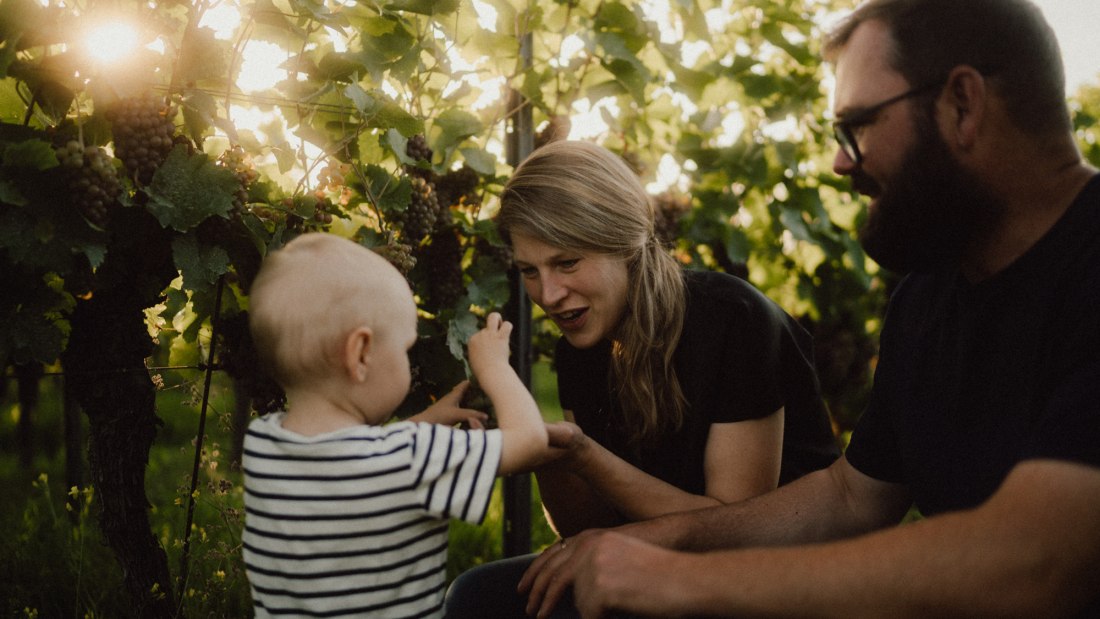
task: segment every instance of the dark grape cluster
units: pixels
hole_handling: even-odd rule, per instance
[[[105,227],[109,218],[110,210],[118,204],[117,199],[122,189],[111,157],[101,148],[94,146],[83,147],[77,140],[70,140],[63,146],[57,147],[55,151],[67,183],[67,189],[79,211],[92,224],[101,228]]]
[[[658,239],[666,246],[674,244],[679,235],[679,222],[691,210],[691,200],[689,196],[683,195],[677,195],[667,192],[654,196],[653,201],[655,224],[655,231]]]
[[[444,207],[459,208],[476,207],[480,205],[480,197],[478,193],[480,178],[476,171],[464,164],[461,168],[447,172],[436,181],[435,185],[440,205]]]
[[[114,138],[115,156],[121,160],[132,177],[144,184],[150,183],[156,170],[161,165],[173,147],[175,130],[174,119],[178,110],[163,99],[148,93],[139,96],[124,98],[112,105],[106,112],[106,118],[112,125]]]
[[[549,120],[547,125],[540,131],[536,135],[534,141],[534,148],[537,149],[551,142],[568,139],[567,138],[571,130],[571,121],[569,117],[564,115],[554,115]]]
[[[513,253],[511,248],[506,245],[494,245],[488,240],[482,237],[478,237],[474,244],[474,251],[477,256],[484,256],[495,262],[501,267],[506,269],[511,267],[513,259]]]
[[[420,177],[411,177],[410,181],[412,186],[412,194],[408,208],[400,217],[404,238],[411,244],[418,244],[431,234],[436,225],[439,214],[440,208],[436,193],[432,184]]]
[[[439,231],[433,236],[430,244],[422,249],[426,261],[429,287],[429,298],[436,309],[452,307],[465,292],[462,264],[463,250],[457,231],[454,227]]]
[[[406,146],[406,155],[411,159],[420,165],[407,165],[403,166],[406,173],[411,177],[418,177],[423,179],[428,182],[434,182],[437,176],[430,166],[432,159],[434,153],[427,143],[426,139],[422,134],[418,134],[409,139]]]
[[[430,163],[434,153],[427,143],[426,137],[422,134],[418,134],[408,139],[406,147],[406,155],[411,159],[415,161],[424,161]]]
[[[412,247],[392,239],[386,244],[373,247],[371,249],[383,257],[402,273],[406,277],[416,265],[416,259],[413,255]]]
[[[244,393],[237,395],[250,398],[252,408],[260,415],[285,409],[286,403],[285,391],[263,369],[248,327],[248,312],[241,312],[232,316],[220,318],[217,327],[219,336],[218,363],[220,368],[233,378]]]
[[[621,157],[628,166],[637,176],[642,177],[647,173],[648,169],[646,164],[637,152],[638,151],[626,151],[621,154]]]
[[[333,213],[335,210],[335,206],[330,198],[326,197],[322,197],[317,199],[314,209],[313,222],[316,227],[322,227],[330,225],[333,221]]]
[[[253,165],[250,158],[239,145],[234,145],[219,156],[217,164],[233,172],[237,178],[239,186],[234,196],[231,212],[232,216],[238,218],[243,214],[248,200],[248,190],[251,185],[258,178],[258,174]]]

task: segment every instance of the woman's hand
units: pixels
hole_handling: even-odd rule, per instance
[[[579,426],[569,421],[562,421],[554,423],[547,424],[547,428],[552,457],[550,461],[568,466],[577,462],[591,445],[591,441]]]

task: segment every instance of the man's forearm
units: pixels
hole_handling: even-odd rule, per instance
[[[818,471],[767,494],[737,503],[675,514],[623,527],[622,532],[668,548],[691,551],[706,551],[754,546],[771,546],[826,541],[855,535],[890,523],[891,516],[883,517],[884,522],[851,511],[842,485],[835,482],[833,470]]]
[[[1095,595],[1100,558],[1100,474],[1081,466],[1043,463],[1021,468],[995,497],[979,508],[948,514],[831,543],[745,549],[701,554],[677,554],[659,563],[676,564],[627,595],[617,592],[600,593],[623,609],[643,612],[672,607],[685,614],[847,617],[876,616],[907,617],[948,616],[1060,616],[1078,611]],[[616,569],[628,581],[630,567],[621,565]],[[576,585],[584,589],[583,579],[578,578]]]

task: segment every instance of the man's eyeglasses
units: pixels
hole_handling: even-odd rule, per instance
[[[908,98],[914,97],[942,87],[940,83],[915,88],[868,107],[856,110],[833,122],[835,137],[840,147],[848,158],[856,165],[861,164],[863,158],[858,146],[855,134],[856,129],[872,124],[880,111],[893,104]]]

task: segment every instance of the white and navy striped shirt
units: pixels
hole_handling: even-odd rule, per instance
[[[485,515],[501,454],[501,431],[461,430],[436,424],[401,422],[383,426],[359,426],[308,438],[281,427],[285,413],[274,413],[251,421],[245,440],[243,458],[246,522],[243,538],[244,558],[257,617],[280,616],[328,617],[341,616],[400,617],[442,617],[449,517],[480,523]]]

